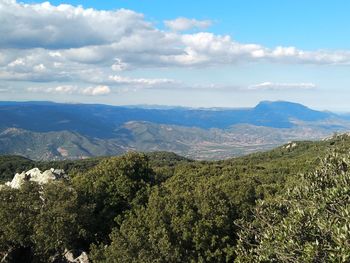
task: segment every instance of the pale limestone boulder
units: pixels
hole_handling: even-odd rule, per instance
[[[39,168],[34,168],[26,172],[18,173],[14,176],[13,180],[10,182],[5,183],[5,185],[10,187],[13,188],[18,189],[25,183],[23,182],[30,181],[35,182],[39,184],[46,184],[52,181],[64,179],[68,179],[68,177],[62,169],[54,169],[52,168],[43,172],[41,172]]]
[[[35,168],[26,173],[29,177],[29,181],[31,181],[35,182],[39,184],[46,184],[57,179],[54,173],[53,174],[53,169],[44,171],[42,174],[39,169]]]
[[[298,144],[294,142],[290,142],[285,146],[283,147],[286,149],[291,149],[296,147],[297,145]]]
[[[11,182],[8,182],[4,184],[12,188],[19,189],[22,185],[27,179],[26,178],[26,173],[24,172],[20,173],[16,173],[14,177]]]
[[[68,251],[66,250],[64,254],[64,257],[67,263],[88,263],[90,262],[87,254],[85,251],[73,250]]]

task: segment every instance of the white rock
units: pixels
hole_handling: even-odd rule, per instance
[[[20,173],[22,174],[16,173],[15,175],[11,182],[8,182],[4,184],[12,188],[16,188],[16,189],[20,188],[22,184],[26,181],[26,173],[24,172]]]
[[[288,149],[293,148],[297,146],[297,143],[293,142],[289,142],[286,146],[283,147],[286,149]]]
[[[91,262],[89,260],[89,258],[86,252],[83,252],[76,260],[78,261],[76,262],[83,263],[87,263]]]
[[[11,182],[4,183],[7,187],[8,186],[12,188],[18,189],[22,186],[24,182],[29,181],[35,182],[39,184],[46,184],[52,181],[57,180],[64,179],[68,179],[68,177],[62,169],[54,169],[52,168],[43,172],[41,172],[39,168],[34,168],[30,170],[29,171],[15,174],[15,175]]]
[[[68,251],[66,250],[64,254],[65,259],[70,263],[88,263],[90,262],[88,256],[86,252],[82,251]],[[77,254],[78,252],[78,256]]]

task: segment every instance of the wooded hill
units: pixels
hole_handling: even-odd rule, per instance
[[[314,142],[307,141],[290,143],[270,151],[222,161],[193,161],[170,153],[160,152],[144,154],[140,153],[129,153],[119,157],[100,158],[77,161],[51,162],[37,162],[16,156],[1,156],[0,161],[0,174],[3,181],[9,180],[14,173],[36,167],[44,170],[52,167],[65,169],[71,179],[40,186],[29,182],[19,189],[3,188],[0,192],[0,254],[18,250],[17,256],[26,253],[27,262],[51,262],[55,255],[62,254],[65,249],[77,249],[87,251],[92,262],[348,262],[350,253],[348,244],[350,215],[349,208],[350,179],[348,154],[350,146],[350,136],[339,135],[324,141]]]

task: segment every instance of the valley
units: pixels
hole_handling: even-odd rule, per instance
[[[102,105],[72,104],[61,104],[46,102],[9,103],[1,102],[0,107],[0,154],[14,154],[37,160],[52,160],[81,159],[98,156],[120,155],[129,151],[140,151],[144,152],[161,151],[173,152],[186,157],[199,160],[218,160],[270,149],[294,140],[318,140],[329,136],[336,132],[345,132],[350,130],[350,122],[347,117],[327,112],[316,111],[299,104],[287,102],[262,102],[253,108],[241,109],[203,109],[177,108],[121,107]]]

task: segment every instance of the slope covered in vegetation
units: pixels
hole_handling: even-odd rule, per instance
[[[340,156],[349,152],[350,136],[340,135],[321,142],[297,142],[282,146],[271,151],[223,161],[192,161],[173,154],[160,152],[149,154],[131,153],[118,157],[59,162],[35,162],[18,157],[0,157],[1,180],[9,179],[9,172],[29,169],[35,166],[44,169],[52,167],[66,169],[71,179],[39,186],[30,182],[18,190],[5,187],[0,192],[0,253],[4,255],[14,251],[27,251],[31,262],[51,262],[53,257],[61,254],[67,249],[78,249],[87,251],[93,262],[234,262],[321,262],[325,259],[346,263],[346,252],[347,202],[347,160]],[[326,218],[339,218],[331,228]],[[339,155],[325,160],[325,157],[335,152]],[[346,237],[336,238],[338,232]]]

